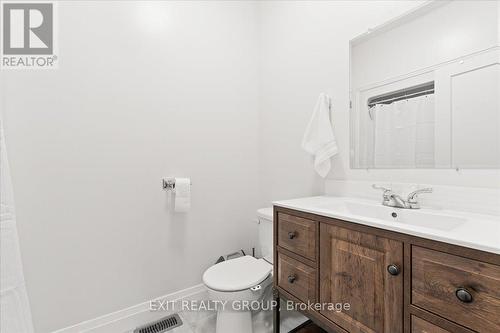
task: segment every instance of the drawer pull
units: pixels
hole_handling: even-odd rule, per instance
[[[467,289],[463,288],[458,288],[455,293],[457,298],[462,302],[465,303],[471,303],[473,300],[472,295]]]
[[[297,279],[295,275],[289,275],[288,278],[288,282],[291,284],[293,284],[296,280]]]
[[[290,239],[294,239],[297,235],[297,234],[294,230],[293,232],[289,232],[288,234],[288,238]]]
[[[395,276],[399,275],[400,271],[400,269],[397,265],[393,264],[387,266],[387,270],[391,275]]]

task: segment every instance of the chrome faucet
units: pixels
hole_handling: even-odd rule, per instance
[[[393,207],[408,209],[419,209],[420,205],[418,201],[418,195],[421,193],[432,193],[433,189],[431,188],[425,188],[414,191],[409,194],[407,200],[405,200],[399,195],[395,193],[391,189],[378,185],[374,184],[371,186],[375,189],[383,190],[383,197],[382,204],[386,206]]]

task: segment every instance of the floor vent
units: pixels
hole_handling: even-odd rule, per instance
[[[137,328],[132,333],[161,333],[165,332],[182,325],[182,321],[178,314],[174,314],[167,317],[165,317],[159,320]]]

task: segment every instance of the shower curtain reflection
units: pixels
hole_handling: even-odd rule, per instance
[[[373,147],[373,165],[377,168],[392,168],[396,166],[410,168],[434,168],[434,95],[426,95],[405,100],[397,101],[390,104],[378,104],[374,106],[372,111],[373,117],[374,134]]]

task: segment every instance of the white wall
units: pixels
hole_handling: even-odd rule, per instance
[[[336,157],[335,169],[331,176],[343,178],[347,176],[348,158],[349,44],[349,40],[371,28],[401,14],[423,2],[419,1],[302,1],[296,2],[268,1],[260,3],[262,48],[261,53],[261,133],[260,143],[261,161],[260,171],[261,181],[261,199],[265,204],[273,200],[318,194],[323,192],[323,180],[316,175],[312,168],[312,160],[300,147],[302,136],[319,93],[325,91],[333,97],[335,131],[342,149],[340,157]]]
[[[60,68],[52,71],[1,71],[2,106],[17,207],[20,241],[28,290],[31,301],[36,332],[46,332],[127,307],[201,282],[201,274],[219,255],[256,245],[255,210],[257,206],[258,138],[257,57],[255,4],[245,2],[201,2],[197,3],[110,1],[59,2],[59,22]],[[192,211],[184,216],[169,214],[165,195],[161,188],[161,177],[167,175],[190,176],[192,180]]]

